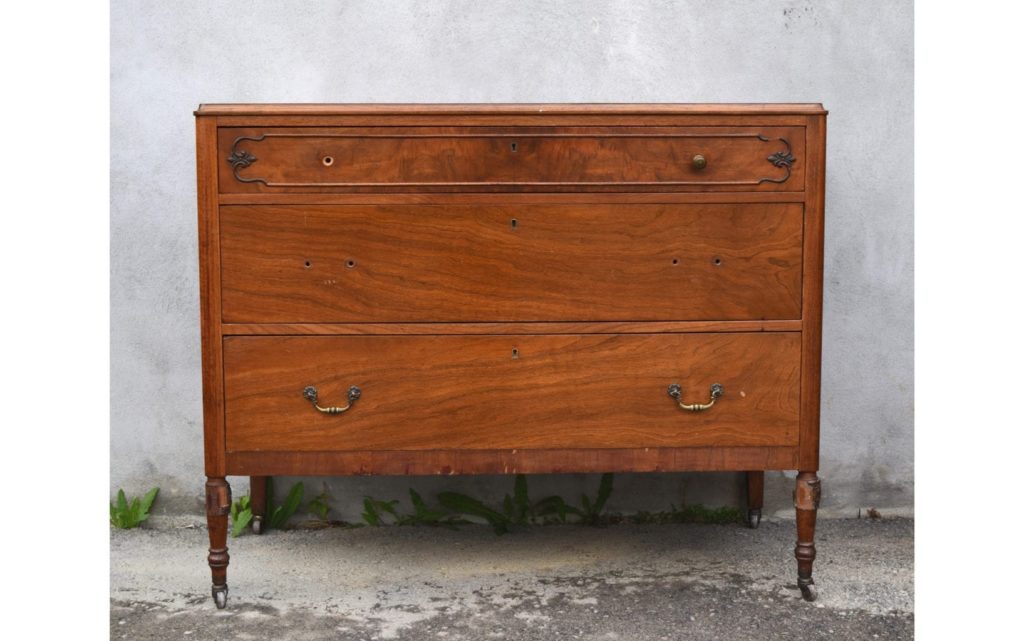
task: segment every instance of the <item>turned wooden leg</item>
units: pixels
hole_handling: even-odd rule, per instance
[[[262,534],[267,507],[267,498],[266,494],[268,477],[264,476],[252,476],[250,479],[250,505],[253,515],[251,526],[253,532],[258,535]]]
[[[749,471],[746,473],[747,487],[747,522],[749,528],[756,529],[759,525],[762,514],[764,491],[764,471]]]
[[[227,545],[228,524],[231,502],[231,488],[223,477],[208,477],[206,485],[206,507],[210,545],[208,560],[212,575],[212,592],[217,608],[222,609],[226,607],[228,591],[226,577],[229,560]]]
[[[797,526],[797,541],[795,552],[798,568],[798,585],[805,600],[814,601],[817,597],[812,576],[813,562],[816,556],[814,537],[817,510],[820,500],[820,481],[815,471],[801,471],[797,477],[794,498]]]

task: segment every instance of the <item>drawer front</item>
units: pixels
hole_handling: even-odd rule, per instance
[[[224,127],[218,131],[218,147],[223,164],[218,176],[221,193],[352,191],[684,191],[802,191],[804,187],[804,127],[713,127],[513,128],[475,127],[251,128]]]
[[[221,207],[222,310],[224,322],[255,323],[542,321],[754,320],[800,318],[803,205],[790,203],[742,204],[419,206],[410,205],[230,206]]]
[[[309,451],[678,447],[699,446],[796,446],[799,413],[800,333],[684,334],[642,335],[228,337],[224,339],[226,437],[228,451]],[[682,410],[667,390],[672,383],[680,385],[682,403],[708,403],[711,384],[722,384],[724,394],[706,411]],[[345,406],[349,388],[357,386],[362,394],[344,414],[322,414],[303,393],[308,386],[316,387],[319,406]]]

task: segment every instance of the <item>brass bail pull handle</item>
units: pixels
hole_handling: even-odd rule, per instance
[[[307,386],[303,391],[303,397],[310,401],[315,409],[322,413],[332,415],[341,414],[349,410],[361,396],[361,389],[355,386],[350,387],[347,394],[348,404],[343,407],[338,407],[334,406],[328,407],[322,407],[318,405],[318,392],[315,386]]]
[[[709,410],[722,395],[724,390],[721,384],[716,383],[711,385],[710,390],[710,400],[706,403],[700,403],[688,404],[681,402],[682,392],[680,385],[676,384],[672,384],[668,386],[668,395],[673,398],[681,409],[694,412]]]

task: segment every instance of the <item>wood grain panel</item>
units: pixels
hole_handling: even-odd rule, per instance
[[[223,193],[301,191],[389,191],[503,191],[654,190],[803,191],[804,128],[800,127],[764,127],[753,128],[699,127],[347,127],[319,128],[221,127],[218,132],[220,154],[225,165],[218,182]],[[698,154],[706,160],[706,167],[696,167],[692,161]],[[775,161],[784,155],[789,159],[784,163]]]
[[[800,461],[799,470],[804,471],[817,471],[819,464],[821,362],[824,265],[825,191],[826,135],[826,120],[824,115],[809,119],[812,144],[809,150],[808,169],[812,188],[807,206],[807,216],[805,221],[803,302],[802,365],[801,398]]]
[[[708,332],[796,332],[801,331],[801,321],[793,320],[773,321],[686,321],[664,322],[537,322],[515,323],[355,323],[349,324],[291,323],[222,324],[222,330],[225,335],[459,335],[580,334],[642,334]]]
[[[351,193],[251,193],[219,194],[218,201],[222,205],[272,204],[289,205],[336,204],[419,204],[423,205],[474,204],[478,205],[511,204],[601,204],[620,203],[624,204],[701,203],[718,203],[781,202],[804,203],[806,192],[777,191],[754,194],[746,192],[699,192],[605,193],[580,192],[550,193]]]
[[[697,471],[780,470],[796,468],[797,447],[688,447],[683,448],[506,450],[430,450],[270,452],[233,452],[227,454],[228,474],[239,475],[425,475],[571,473]]]
[[[273,206],[226,206],[221,208],[223,321],[231,323],[334,323],[372,321],[390,322],[759,320],[800,318],[802,204],[759,204],[621,205]]]
[[[443,127],[456,125],[467,127],[553,127],[576,126],[603,127],[636,126],[689,127],[699,126],[708,127],[802,127],[807,123],[808,115],[783,113],[760,115],[743,114],[729,115],[718,115],[691,113],[642,114],[633,116],[618,114],[582,114],[566,115],[537,113],[471,114],[458,116],[450,114],[392,114],[257,115],[220,115],[215,117],[220,127],[353,127],[396,126]]]
[[[201,117],[196,119],[196,141],[198,246],[200,300],[204,443],[204,465],[206,474],[211,477],[222,477],[224,473],[225,444],[222,363],[219,223],[216,196],[217,153],[216,142],[216,124],[213,118]]]
[[[475,115],[502,116],[517,115],[591,117],[598,116],[618,116],[628,122],[649,115],[709,115],[720,119],[736,115],[755,116],[759,118],[779,114],[817,115],[827,113],[820,103],[551,103],[437,103],[433,104],[383,103],[209,103],[199,105],[195,115],[238,115],[255,117],[276,116],[324,116],[367,115],[378,119],[398,115],[425,115],[466,117]]]
[[[229,451],[277,451],[607,448],[707,446],[795,446],[799,413],[800,334],[796,333],[736,334],[500,336],[438,336],[228,337],[224,339],[227,445]],[[318,387],[321,405],[343,405],[346,391],[352,384],[362,388],[362,397],[346,415],[320,415],[301,394],[308,384]],[[669,383],[681,384],[685,402],[706,402],[711,383],[722,383],[726,393],[708,412],[684,412],[667,393]]]

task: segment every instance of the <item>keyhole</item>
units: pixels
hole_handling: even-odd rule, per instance
[[[517,348],[513,348],[512,351],[512,359],[518,359],[519,357],[519,352]]]
[[[517,152],[517,144],[516,142],[512,142],[511,145],[511,150],[513,153]]]
[[[512,229],[517,229],[518,225],[518,220],[514,218],[510,220],[510,224]]]

